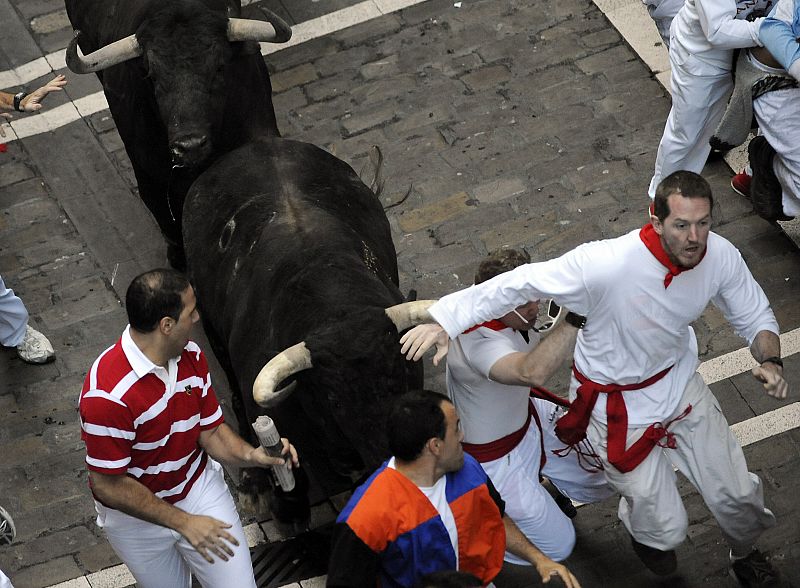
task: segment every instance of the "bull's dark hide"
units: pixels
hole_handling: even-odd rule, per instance
[[[263,365],[283,349],[305,340],[315,368],[297,374],[298,388],[284,404],[267,412],[276,420],[280,431],[296,440],[307,462],[339,471],[375,467],[387,454],[383,420],[392,397],[421,386],[421,368],[401,357],[396,329],[383,310],[404,300],[399,290],[396,257],[388,222],[378,199],[347,164],[313,145],[281,139],[264,139],[246,145],[218,159],[193,185],[186,199],[183,228],[188,262],[206,330],[227,369],[231,384],[241,391],[248,423],[264,412],[252,399],[252,384]]]
[[[188,188],[213,158],[257,137],[278,134],[271,98],[271,87],[267,70],[256,43],[230,43],[226,37],[227,18],[240,16],[239,0],[66,0],[67,13],[74,28],[81,31],[80,48],[86,54],[134,33],[144,51],[142,56],[98,72],[114,119],[133,166],[141,197],[157,221],[171,248],[171,262],[180,263],[181,223],[182,205]]]

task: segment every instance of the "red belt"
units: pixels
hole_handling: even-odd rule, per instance
[[[556,434],[560,440],[569,446],[577,446],[586,436],[586,431],[593,408],[600,392],[607,394],[608,461],[621,472],[629,472],[642,462],[655,446],[674,448],[676,444],[674,437],[667,429],[671,423],[682,418],[691,411],[691,405],[680,415],[665,424],[659,423],[651,424],[644,433],[630,448],[626,448],[628,416],[622,392],[642,389],[655,383],[664,377],[674,366],[669,367],[639,383],[625,385],[613,384],[601,384],[591,381],[578,371],[573,364],[573,372],[580,385],[577,390],[577,397],[572,403],[568,412],[556,423]]]
[[[528,401],[529,409],[526,421],[520,429],[494,441],[482,444],[474,444],[462,442],[463,449],[472,456],[480,463],[484,463],[498,459],[508,454],[519,444],[525,435],[531,423],[531,417],[534,412],[534,406]]]

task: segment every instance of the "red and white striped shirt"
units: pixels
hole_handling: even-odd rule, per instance
[[[225,421],[212,387],[207,361],[197,344],[190,340],[179,358],[169,360],[167,369],[152,363],[133,342],[128,327],[116,344],[109,348],[95,361],[86,377],[79,401],[82,435],[87,451],[86,461],[90,470],[109,475],[129,474],[166,502],[175,503],[184,498],[204,469],[208,458],[198,442],[201,431],[215,428]]]

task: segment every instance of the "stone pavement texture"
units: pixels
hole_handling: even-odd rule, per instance
[[[620,235],[644,224],[646,188],[669,103],[668,95],[590,0],[465,0],[456,8],[452,0],[430,1],[268,56],[279,124],[284,136],[322,145],[360,171],[373,144],[384,150],[386,187],[383,196],[397,248],[403,290],[416,289],[422,298],[435,297],[470,284],[476,263],[489,251],[505,246],[526,248],[535,260],[547,259],[588,240]],[[0,157],[0,274],[25,300],[35,325],[51,338],[59,358],[42,368],[23,365],[11,351],[0,351],[0,503],[16,517],[19,539],[0,551],[0,565],[18,588],[48,586],[120,563],[93,522],[75,404],[84,375],[95,356],[114,341],[126,323],[120,300],[132,276],[164,262],[164,243],[137,197],[131,167],[107,110],[54,131],[13,142]],[[637,562],[617,517],[615,500],[579,509],[577,549],[568,562],[585,586],[727,586],[727,552],[718,529],[697,493],[683,480],[682,488],[690,518],[689,537],[679,550],[680,568],[674,576],[658,581]],[[791,242],[778,230],[752,214],[749,204],[728,189],[730,170],[717,161],[704,170],[716,194],[715,229],[737,245],[770,298],[784,332],[800,327],[800,307],[797,303],[800,256]],[[795,429],[746,448],[750,467],[763,477],[768,503],[777,513],[779,524],[760,541],[793,583],[800,584],[800,515],[794,489],[800,481],[800,432]],[[59,0],[0,0],[0,71],[64,47],[70,35]],[[731,424],[777,408],[746,373],[713,385]],[[695,325],[704,361],[744,346],[713,307]],[[69,75],[70,86],[46,106],[50,107],[100,90],[96,77]],[[266,2],[296,23],[315,2]],[[316,519],[321,524],[333,518],[344,497],[318,505]],[[796,384],[790,400],[796,402],[800,360],[795,355],[786,360],[786,377]],[[442,372],[427,365],[429,388],[443,389]],[[556,391],[566,383],[566,369],[551,384]],[[217,370],[217,388],[225,398],[224,376]],[[273,540],[274,528],[267,522],[261,526]]]

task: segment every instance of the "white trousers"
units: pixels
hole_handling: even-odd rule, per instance
[[[686,170],[698,173],[702,171],[711,149],[709,141],[724,113],[728,98],[733,88],[733,82],[730,71],[710,64],[689,53],[673,40],[670,49],[672,105],[659,146],[656,158],[654,174],[651,180],[648,192],[651,199],[655,197],[656,188],[662,179],[679,170]]]
[[[20,298],[16,296],[12,290],[6,287],[0,275],[0,345],[8,347],[15,347],[22,343],[25,334],[28,321],[28,313]]]
[[[677,486],[677,479],[673,464],[684,474],[700,493],[709,509],[716,519],[728,543],[737,551],[750,549],[762,532],[775,524],[775,516],[764,505],[760,479],[748,471],[742,449],[732,433],[716,399],[699,374],[695,373],[688,383],[678,408],[665,421],[675,418],[691,403],[693,409],[686,417],[673,423],[669,428],[678,443],[675,449],[656,448],[631,472],[621,473],[607,462],[607,427],[592,420],[586,433],[603,462],[608,481],[620,494],[619,517],[629,532],[638,542],[660,550],[672,550],[686,538],[688,519]],[[642,436],[645,428],[629,429],[627,447]]]
[[[769,143],[777,152],[773,162],[773,168],[783,190],[782,198],[784,213],[790,216],[800,216],[800,88],[789,88],[765,93],[753,102],[753,109],[759,128]]]
[[[505,503],[505,512],[515,523],[526,537],[547,556],[556,561],[561,561],[567,558],[574,548],[576,537],[572,522],[560,509],[548,492],[539,481],[541,447],[538,427],[532,422],[521,442],[508,454],[498,459],[481,464]],[[506,551],[505,560],[516,565],[530,565],[530,563]]]
[[[528,539],[550,558],[559,561],[566,559],[572,551],[576,540],[574,528],[570,519],[564,515],[549,493],[542,485],[539,478],[542,442],[543,437],[547,460],[542,472],[565,495],[581,502],[593,502],[604,499],[613,492],[606,482],[602,472],[593,474],[581,469],[573,453],[562,458],[552,454],[552,449],[562,448],[564,444],[554,436],[555,421],[564,414],[564,410],[552,403],[541,399],[532,399],[542,426],[541,438],[539,429],[533,420],[519,445],[503,458],[481,464],[506,504],[506,512]],[[529,563],[506,551],[505,560],[518,565],[529,565]]]
[[[545,400],[534,398],[533,401],[541,422],[544,447],[547,458],[545,465],[541,472],[562,494],[575,501],[583,503],[591,503],[598,502],[612,495],[614,491],[608,484],[602,471],[594,472],[587,472],[578,461],[576,451],[562,457],[554,454],[553,452],[564,448],[564,443],[559,440],[555,433],[555,427],[557,420],[566,414],[566,409]]]
[[[246,587],[255,588],[253,569],[246,538],[231,495],[224,480],[221,466],[209,457],[208,465],[186,498],[174,505],[187,512],[212,517],[233,525],[227,531],[239,541],[238,547],[231,546],[235,555],[226,562],[215,557],[215,562],[211,565],[176,531],[150,523],[96,503],[98,513],[97,524],[104,529],[107,539],[117,554],[129,568],[140,588],[190,588],[192,573],[203,586],[209,588]]]

